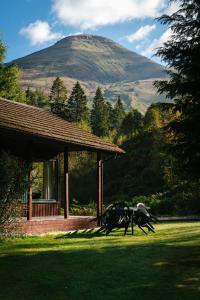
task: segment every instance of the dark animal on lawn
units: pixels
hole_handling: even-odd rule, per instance
[[[141,203],[138,203],[137,206],[137,210],[135,210],[134,215],[134,223],[146,234],[147,234],[145,230],[143,229],[144,227],[148,229],[148,231],[155,233],[155,231],[154,226],[150,223],[155,223],[157,222],[157,218],[148,212],[146,207],[145,204]]]
[[[131,221],[129,208],[125,202],[117,202],[108,206],[105,212],[102,217],[102,226],[99,231],[105,231],[107,236],[114,228],[124,228],[124,235],[126,235],[127,231]]]

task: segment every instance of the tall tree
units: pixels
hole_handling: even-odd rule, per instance
[[[94,134],[98,135],[103,137],[108,135],[109,133],[110,126],[109,121],[109,111],[108,106],[103,96],[101,89],[98,87],[94,98],[93,103],[91,114],[91,126]]]
[[[112,105],[109,101],[105,101],[105,112],[106,116],[105,117],[107,118],[107,122],[108,130],[111,131],[114,129],[114,110]]]
[[[6,49],[1,41],[0,42],[0,97],[1,97],[20,102],[25,102],[26,98],[25,93],[22,89],[19,82],[20,78],[20,72],[17,66],[15,65],[11,65],[5,66],[3,65],[3,61],[5,57]]]
[[[88,121],[89,119],[89,111],[87,105],[87,98],[84,91],[81,86],[78,80],[72,90],[71,94],[68,101],[67,108],[67,118],[70,122],[74,122],[78,123],[84,121]]]
[[[65,86],[63,81],[59,78],[61,77],[57,77],[54,81],[51,88],[50,97],[49,95],[51,111],[56,114],[63,118],[65,118],[65,110],[67,99],[67,90]]]
[[[165,93],[168,98],[174,99],[174,110],[178,117],[170,123],[169,128],[171,128],[173,153],[176,155],[181,175],[188,180],[192,178],[198,180],[200,177],[200,136],[199,132],[200,108],[200,58],[200,7],[199,0],[179,0],[179,10],[171,15],[164,15],[158,19],[161,23],[170,27],[173,33],[172,38],[167,41],[164,46],[158,49],[157,54],[168,66],[168,72],[169,80],[160,81],[154,82],[160,93]]]
[[[124,110],[123,104],[119,95],[117,102],[115,104],[113,111],[113,124],[114,128],[118,131],[119,130],[126,113],[125,112],[125,108]]]

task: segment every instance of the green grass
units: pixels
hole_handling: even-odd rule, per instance
[[[5,241],[0,244],[0,299],[5,300],[11,299],[46,300],[91,300],[138,299],[171,300],[200,299],[200,223],[175,223],[156,225],[157,233],[144,236],[137,228],[134,236],[128,235],[124,237],[122,231],[115,231],[108,237],[102,234],[80,232],[72,234],[17,238]]]

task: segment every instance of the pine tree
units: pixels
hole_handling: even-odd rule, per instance
[[[173,35],[156,53],[168,66],[168,70],[169,80],[154,83],[160,93],[164,93],[171,99],[175,100],[174,111],[178,117],[168,125],[171,130],[173,154],[176,156],[180,171],[180,175],[189,180],[192,179],[200,179],[200,136],[199,131],[200,109],[200,23],[200,7],[199,0],[180,0],[179,5],[180,9],[175,13],[170,16],[164,15],[159,18],[160,22],[165,25],[169,25],[172,31]]]
[[[63,82],[58,76],[54,81],[51,88],[50,97],[49,95],[51,111],[56,114],[63,118],[65,118],[65,110],[67,99],[67,90]]]
[[[67,106],[67,110],[66,115],[67,113],[67,119],[71,122],[79,123],[80,122],[89,120],[89,111],[87,105],[87,98],[78,80],[72,90],[71,94],[69,98]]]
[[[109,115],[109,109],[107,104],[103,96],[101,89],[98,87],[94,98],[93,103],[91,114],[91,126],[94,134],[95,134],[102,137],[107,136],[109,133],[110,126]]]
[[[20,72],[17,66],[15,65],[11,65],[5,66],[3,65],[3,61],[5,57],[6,49],[1,41],[0,42],[0,97],[1,97],[20,102],[25,102],[26,100],[25,94],[21,87],[19,82],[20,78]]]
[[[106,114],[105,118],[107,118],[107,123],[109,131],[109,132],[113,130],[114,126],[113,124],[114,116],[114,112],[112,104],[108,101],[105,101],[105,114]]]
[[[117,102],[115,104],[113,111],[113,126],[117,131],[119,130],[123,120],[125,116],[125,112],[122,101],[121,100],[119,95]]]

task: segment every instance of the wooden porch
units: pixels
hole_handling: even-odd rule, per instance
[[[26,206],[23,211],[23,217],[21,223],[20,231],[26,233],[39,233],[51,231],[70,230],[95,227],[101,223],[102,208],[103,200],[103,162],[105,157],[112,157],[125,152],[116,145],[107,142],[96,136],[62,119],[48,111],[31,106],[0,98],[0,136],[1,142],[0,149],[8,152],[16,156],[21,160],[26,162],[29,167],[29,185],[27,193],[27,201],[24,202]],[[70,216],[69,211],[69,175],[69,152],[87,151],[96,153],[96,217]],[[56,191],[55,196],[49,192],[34,200],[32,185],[33,177],[33,171],[32,162],[47,162],[56,158],[59,154],[63,154],[63,186],[56,184]],[[61,205],[64,211],[64,216],[59,216]],[[50,189],[53,185],[49,181],[48,188]],[[58,180],[61,177],[57,176]]]

